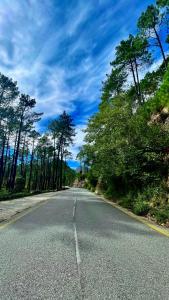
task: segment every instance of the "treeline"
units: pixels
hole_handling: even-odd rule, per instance
[[[111,65],[111,72],[103,83],[101,101],[98,112],[90,119],[86,131],[86,143],[82,148],[78,156],[84,164],[89,170],[86,175],[86,186],[94,191],[99,189],[108,196],[118,200],[121,205],[131,209],[138,214],[149,214],[161,223],[169,221],[169,118],[169,79],[168,58],[167,53],[169,38],[168,32],[169,20],[169,0],[159,0],[155,5],[151,5],[147,7],[146,11],[141,14],[137,24],[137,35],[134,36],[130,34],[127,40],[123,40],[116,48],[115,58]],[[145,75],[145,70],[149,70],[152,63],[161,59],[161,63],[153,72],[148,71]]]
[[[17,83],[0,73],[0,196],[13,192],[29,191],[61,190],[64,185],[71,185],[75,176],[75,172],[68,167],[66,160],[72,155],[67,150],[70,144],[72,144],[75,131],[72,118],[65,111],[56,119],[51,121],[46,133],[41,135],[35,129],[35,123],[41,120],[42,113],[36,113],[34,110],[36,101],[28,95],[20,94]]]

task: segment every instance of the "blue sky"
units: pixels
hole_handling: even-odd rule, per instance
[[[100,99],[101,82],[105,79],[105,74],[109,72],[110,67],[109,63],[113,60],[115,47],[121,40],[127,38],[129,33],[135,33],[137,20],[141,13],[149,4],[155,2],[147,0],[61,0],[0,0],[0,71],[17,81],[21,92],[27,93],[31,96],[36,98],[37,104],[37,111],[44,112],[44,116],[38,126],[41,131],[45,130],[49,120],[56,117],[64,110],[73,115],[76,126],[77,133],[75,144],[72,149],[74,158],[83,140],[84,135],[82,131],[85,128],[87,120],[97,109]],[[74,161],[70,163],[73,167],[77,165]]]

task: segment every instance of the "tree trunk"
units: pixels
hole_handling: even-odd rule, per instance
[[[138,71],[138,67],[136,59],[135,60],[135,67],[137,82],[138,91],[139,101],[140,106],[142,103],[142,96],[141,92],[140,83]]]
[[[59,185],[60,191],[62,189],[63,181],[63,149],[62,147],[61,152],[60,167],[60,181]]]
[[[139,99],[139,95],[137,82],[135,73],[133,65],[133,63],[134,62],[130,61],[130,65],[132,74],[135,87],[136,93]]]
[[[54,148],[53,159],[53,163],[52,178],[52,185],[53,191],[55,188],[55,178],[56,170],[55,172],[56,162],[56,141],[54,137]]]
[[[23,142],[23,144],[21,156],[21,176],[24,177],[24,155],[25,149],[26,135]]]
[[[55,180],[56,184],[56,189],[59,190],[59,165],[60,151],[60,146],[59,144],[58,150],[56,162],[56,176]]]
[[[4,162],[4,154],[5,150],[6,138],[6,132],[3,138],[2,149],[2,151],[0,161],[0,188],[1,190],[3,180],[3,176]]]
[[[11,180],[10,185],[10,189],[13,190],[14,188],[16,175],[17,167],[17,163],[18,159],[19,151],[21,136],[23,121],[23,117],[21,117],[21,119],[19,129],[17,144],[16,149],[14,160],[13,169]]]
[[[4,162],[3,166],[2,181],[1,186],[3,186],[5,173],[6,173],[6,168],[8,157],[9,142],[9,134],[8,137],[6,146],[6,150]]]
[[[164,51],[161,40],[160,39],[159,34],[158,34],[156,29],[154,26],[154,30],[159,46],[159,47],[161,51],[164,63],[166,68],[167,68],[167,62]]]
[[[34,139],[33,141],[32,151],[31,155],[30,166],[30,170],[28,182],[28,187],[27,188],[30,193],[31,184],[32,176],[33,166],[34,152]]]
[[[14,151],[13,149],[14,152],[13,153],[11,167],[9,172],[9,176],[7,182],[7,187],[10,191],[11,185],[10,187],[13,173],[14,163],[14,162],[16,150],[17,141],[18,135],[18,131],[16,134],[14,146]],[[9,166],[10,168],[10,163]]]

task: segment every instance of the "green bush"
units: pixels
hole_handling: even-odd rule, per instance
[[[134,200],[133,202],[134,197],[132,193],[130,192],[125,196],[120,198],[120,201],[118,203],[123,207],[129,209],[133,209],[133,204]]]
[[[133,208],[133,212],[138,215],[144,216],[145,214],[146,216],[149,211],[150,207],[149,208],[149,203],[144,201],[143,202],[139,201],[137,203],[136,201]]]
[[[89,189],[90,189],[91,186],[88,181],[85,181],[84,186],[84,188]]]
[[[138,215],[142,215],[142,216],[147,214],[148,213],[150,209],[149,202],[145,200],[147,200],[147,196],[145,192],[141,193],[138,193],[137,198],[136,196],[134,201],[133,208],[133,212]]]
[[[118,194],[115,190],[113,184],[111,186],[110,184],[104,194],[106,198],[110,199],[118,197]]]
[[[158,208],[151,210],[151,214],[159,224],[165,224],[168,220],[169,222],[169,207],[165,208]]]
[[[23,177],[17,177],[16,180],[15,185],[14,192],[22,192],[24,190],[25,186],[25,178]]]

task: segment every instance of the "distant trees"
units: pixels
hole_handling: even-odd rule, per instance
[[[52,175],[53,181],[53,188],[61,189],[63,182],[63,164],[64,154],[68,146],[72,144],[73,142],[73,138],[75,134],[74,126],[72,118],[65,112],[63,112],[63,113],[57,120],[53,120],[49,125],[49,129],[51,132],[53,140],[53,158],[54,156],[53,163],[53,177]]]
[[[19,152],[21,141],[21,136],[24,131],[25,135],[29,129],[30,131],[31,126],[33,126],[34,122],[36,122],[40,120],[40,118],[41,114],[38,114],[34,112],[31,112],[31,109],[34,108],[36,102],[35,99],[29,99],[31,98],[27,95],[22,94],[19,99],[19,101],[16,114],[18,118],[17,121],[18,121],[16,125],[17,127],[17,133],[15,143],[14,153],[13,158],[13,162],[11,168],[10,176],[8,182],[8,186],[9,190],[13,190],[14,188],[16,175]],[[24,152],[22,156],[21,166],[23,167],[23,158]],[[24,151],[25,143],[24,145],[23,143],[23,153]],[[21,170],[21,175],[23,175],[22,171],[22,167]]]
[[[42,113],[36,113],[34,110],[36,103],[35,99],[32,99],[29,95],[21,94],[20,95],[17,83],[0,73],[0,190],[6,189],[10,192],[14,191],[19,192],[26,190],[29,192],[33,190],[40,190],[61,189],[63,185],[63,180],[66,181],[63,177],[72,172],[72,176],[69,180],[69,184],[73,182],[75,174],[70,169],[64,161],[64,154],[68,146],[72,143],[75,132],[72,118],[65,112],[51,123],[49,127],[49,132],[41,136],[35,129],[35,123],[41,120]],[[53,139],[54,144],[51,143]]]

